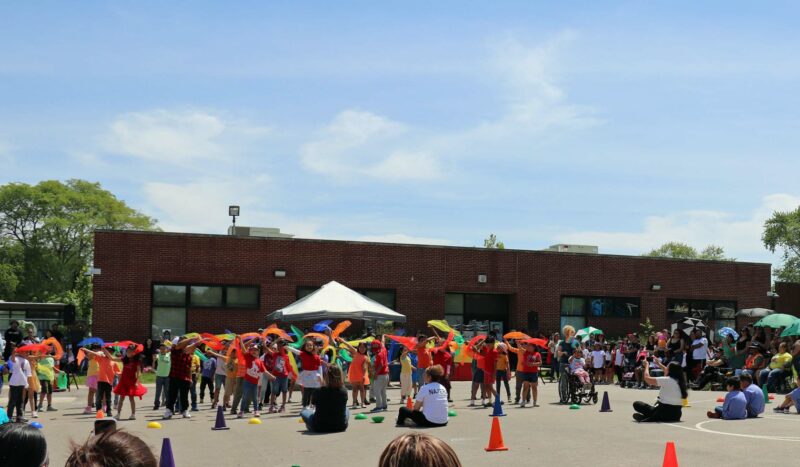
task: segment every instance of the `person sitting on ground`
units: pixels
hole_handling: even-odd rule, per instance
[[[437,365],[433,365],[426,370],[424,375],[425,385],[421,387],[417,395],[413,410],[403,406],[400,407],[398,417],[396,422],[397,426],[405,426],[406,419],[413,421],[417,426],[424,427],[435,427],[446,426],[448,422],[448,407],[447,394],[446,390],[440,381],[443,376],[443,370],[441,366]]]
[[[759,374],[760,386],[766,384],[769,391],[776,391],[776,385],[791,369],[792,356],[788,351],[788,345],[784,342],[780,342],[778,349],[778,353],[771,358],[768,368],[761,370]]]
[[[793,404],[796,409],[798,414],[800,414],[800,377],[795,382],[796,388],[786,395],[783,402],[773,409],[776,412],[788,414],[790,413],[790,408]]]
[[[714,411],[707,411],[708,418],[712,418],[728,420],[735,420],[747,418],[747,400],[744,394],[741,390],[741,384],[739,378],[731,377],[726,380],[726,385],[727,393],[724,400],[723,406],[715,407]]]
[[[65,467],[157,467],[158,463],[154,454],[142,439],[124,431],[112,430],[90,438],[82,445],[73,444],[70,455],[66,462]]]
[[[752,377],[748,374],[743,374],[740,376],[741,388],[747,401],[747,418],[756,418],[760,414],[764,412],[765,406],[764,392],[752,383]]]
[[[710,382],[717,378],[719,374],[719,369],[727,366],[727,361],[723,354],[722,350],[717,349],[713,359],[709,360],[697,380],[689,384],[690,389],[701,390]]]
[[[388,444],[380,456],[379,467],[461,467],[460,461],[454,450],[445,442],[429,435],[417,432],[412,432],[398,437]]]
[[[29,467],[45,467],[49,465],[48,451],[45,437],[42,431],[30,425],[22,423],[7,423],[0,426],[0,466]]]
[[[679,363],[672,361],[665,368],[659,361],[658,364],[666,376],[654,378],[649,374],[649,365],[645,365],[643,378],[647,384],[660,387],[657,402],[655,406],[639,401],[634,402],[633,407],[636,412],[632,417],[638,422],[679,422],[682,415],[682,399],[688,398],[688,394],[684,372]]]
[[[327,372],[327,384],[314,393],[311,397],[314,409],[308,408],[301,411],[301,416],[306,425],[308,431],[321,433],[338,432],[344,431],[348,428],[349,412],[347,408],[348,394],[344,387],[342,371],[338,366],[330,365]]]

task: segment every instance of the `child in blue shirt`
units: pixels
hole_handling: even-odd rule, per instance
[[[728,420],[747,419],[747,400],[740,387],[740,381],[738,377],[733,377],[726,380],[727,393],[722,407],[716,407],[714,411],[707,412],[708,418],[714,418]]]

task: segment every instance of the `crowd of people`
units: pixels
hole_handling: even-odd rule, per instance
[[[723,405],[707,413],[710,418],[735,419],[755,417],[764,412],[762,385],[768,390],[789,392],[775,410],[784,413],[793,405],[800,408],[800,391],[791,377],[800,362],[800,340],[780,337],[781,330],[743,327],[740,335],[728,334],[713,345],[701,329],[656,332],[646,336],[643,344],[634,332],[612,343],[600,332],[578,338],[570,325],[547,338],[523,339],[521,333],[481,335],[454,347],[452,330],[446,338],[431,326],[432,336],[421,332],[412,338],[389,335],[375,336],[370,329],[364,336],[348,341],[330,330],[290,334],[274,327],[242,335],[190,334],[137,344],[129,341],[108,344],[92,343],[60,356],[50,338],[31,351],[40,340],[28,329],[21,329],[15,321],[5,334],[3,374],[8,374],[9,396],[8,419],[27,423],[26,406],[34,419],[40,410],[54,411],[51,398],[56,377],[65,365],[85,369],[88,391],[84,413],[102,412],[120,419],[127,399],[130,409],[129,420],[135,420],[137,402],[149,392],[141,383],[142,372],[155,372],[153,410],[164,409],[163,418],[189,417],[207,401],[211,409],[219,408],[239,417],[285,412],[295,393],[299,392],[300,414],[310,432],[335,432],[347,430],[351,410],[370,408],[372,413],[388,412],[389,365],[399,363],[400,401],[415,400],[400,407],[395,421],[398,426],[438,427],[447,425],[456,355],[462,351],[471,363],[470,407],[492,407],[493,401],[537,408],[540,373],[547,369],[552,380],[567,372],[580,384],[615,384],[625,387],[659,389],[656,403],[635,402],[633,416],[636,421],[678,421],[690,389],[699,390],[709,386],[727,390]],[[56,328],[46,330],[54,339]]]

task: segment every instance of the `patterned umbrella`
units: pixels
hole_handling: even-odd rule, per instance
[[[589,339],[589,336],[594,335],[602,335],[603,331],[599,329],[589,326],[591,327],[584,328],[578,331],[575,335],[576,338],[580,338],[584,341]]]
[[[717,331],[717,333],[722,339],[727,338],[728,335],[732,335],[734,340],[738,340],[739,338],[739,334],[733,329],[729,327],[723,327]]]
[[[708,328],[706,324],[703,321],[696,318],[687,317],[681,319],[675,323],[672,324],[671,330],[674,334],[675,329],[678,329],[682,332],[688,336],[696,329],[700,330],[705,334],[707,334]]]

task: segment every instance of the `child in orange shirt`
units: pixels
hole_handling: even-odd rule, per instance
[[[511,394],[509,382],[509,360],[507,347],[505,343],[500,343],[498,346],[498,352],[496,364],[496,392],[499,397],[501,386],[501,381],[504,383],[507,395],[508,402],[511,403]]]

